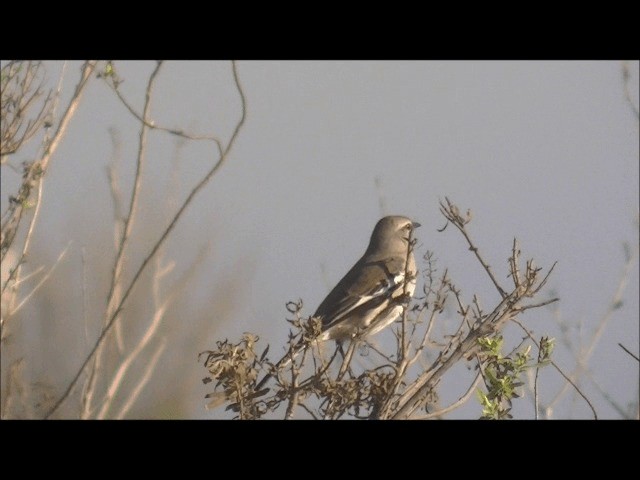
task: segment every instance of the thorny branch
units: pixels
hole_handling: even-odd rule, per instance
[[[507,294],[504,290],[498,283],[491,270],[490,266],[483,260],[478,251],[478,249],[472,242],[464,226],[471,221],[472,216],[470,211],[467,211],[466,217],[462,217],[457,206],[451,203],[449,199],[445,197],[446,205],[444,202],[440,202],[440,211],[449,222],[439,231],[444,231],[449,223],[452,223],[463,235],[469,244],[469,248],[475,255],[489,276],[492,282],[502,297],[505,298]]]

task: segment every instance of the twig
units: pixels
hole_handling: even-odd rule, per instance
[[[533,390],[534,388],[534,416],[535,420],[539,420],[539,408],[538,385],[538,380],[540,367],[540,363],[542,354],[542,349],[538,348],[538,365],[536,365],[535,372]]]
[[[336,378],[337,381],[340,381],[345,374],[349,368],[356,346],[358,342],[358,338],[357,336],[352,339],[350,343]]]
[[[553,298],[549,299],[538,303],[525,305],[517,308],[518,313],[519,312],[523,312],[529,309],[542,307],[556,302],[560,300],[560,298],[556,297]]]
[[[521,252],[516,238],[514,237],[513,241],[512,250],[512,255],[509,259],[511,274],[510,274],[513,280],[515,288],[519,288],[521,283],[520,278],[519,261],[519,256]]]
[[[456,409],[465,403],[470,398],[478,384],[482,378],[482,376],[479,371],[475,379],[472,383],[466,393],[455,402],[447,407],[441,409],[437,411],[427,414],[423,416],[413,417],[417,420],[425,420],[441,416],[451,411]]]
[[[450,201],[446,196],[445,198],[447,205],[440,201],[441,212],[463,235],[469,244],[469,248],[474,254],[489,276],[492,282],[503,299],[507,295],[504,290],[498,283],[493,274],[490,267],[480,255],[477,247],[473,243],[464,226],[464,225],[470,221],[470,214],[467,215],[467,219],[462,218],[459,213],[458,207],[452,203]]]
[[[296,407],[298,403],[298,399],[299,393],[298,388],[298,380],[299,370],[295,368],[292,358],[291,379],[291,393],[289,397],[287,408],[285,414],[285,419],[291,419],[293,416]]]
[[[377,347],[371,342],[365,339],[364,342],[363,346],[377,354],[379,356],[386,362],[389,363],[394,363],[394,354],[390,354],[388,355],[384,353],[381,349]]]
[[[627,353],[633,358],[637,361],[640,362],[640,358],[637,356],[633,354],[633,353],[620,343],[617,344]]]
[[[125,303],[135,285],[148,264],[162,245],[173,229],[184,212],[201,189],[206,185],[225,162],[231,149],[246,118],[246,99],[238,78],[236,63],[233,61],[232,66],[234,81],[241,100],[242,112],[241,118],[237,124],[226,148],[221,151],[221,155],[217,162],[199,183],[194,188],[190,193],[181,206],[166,229],[157,241],[147,256],[143,261],[123,295],[118,305],[97,340],[95,345],[87,357],[63,394],[47,413],[44,418],[49,418],[69,395],[78,381],[83,372],[98,348],[103,342],[106,336]]]
[[[111,81],[107,83],[114,92],[125,107],[133,116],[145,126],[150,129],[153,129],[161,131],[189,140],[199,141],[201,140],[212,141],[222,146],[222,142],[215,136],[211,135],[196,135],[185,133],[184,131],[173,128],[164,127],[156,124],[145,114],[141,115],[134,109],[124,97],[120,91],[118,82]]]
[[[435,294],[436,294],[436,298],[433,303],[432,308],[427,327],[424,334],[421,342],[409,364],[412,365],[420,356],[423,350],[426,348],[430,334],[436,318],[437,314],[441,313],[446,302],[447,296],[443,291],[449,282],[447,278],[448,270],[445,270],[440,281],[440,286]]]
[[[315,382],[319,378],[327,373],[327,378],[330,378],[327,372],[330,367],[340,351],[337,347],[328,362],[325,362],[324,357],[320,352],[318,355],[322,361],[321,369],[314,374],[314,375],[302,382],[299,388],[303,389]],[[259,391],[259,388],[254,389]],[[318,346],[318,352],[319,350],[319,344]]]
[[[529,296],[533,296],[539,292],[546,284],[551,274],[554,270],[558,262],[556,261],[555,261],[545,276],[539,283],[537,287],[531,292]],[[544,304],[540,304],[541,307]],[[547,302],[550,303],[552,302]]]
[[[594,419],[598,419],[595,409],[589,400],[582,392],[578,386],[570,379],[554,361],[550,361],[550,363],[560,374],[576,391],[585,401],[591,409],[594,416]],[[529,331],[522,323],[515,319],[510,320],[519,325],[537,347],[540,350],[540,345]]]
[[[309,414],[314,420],[318,420],[318,417],[302,402],[300,402],[300,406],[309,413]]]

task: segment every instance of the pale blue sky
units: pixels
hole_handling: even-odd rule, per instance
[[[218,337],[238,338],[245,330],[257,333],[279,353],[287,331],[285,303],[302,297],[308,315],[363,252],[373,225],[382,214],[406,214],[423,224],[418,234],[422,250],[431,249],[468,297],[477,292],[488,307],[497,297],[461,238],[453,229],[436,232],[445,223],[438,211],[438,200],[446,195],[463,208],[471,208],[475,216],[470,228],[482,252],[506,285],[506,262],[514,235],[520,240],[523,256],[546,268],[559,261],[547,288],[559,294],[561,317],[574,326],[580,321],[586,339],[604,313],[619,280],[624,262],[622,242],[638,242],[638,123],[623,95],[621,61],[472,62],[298,62],[240,61],[237,69],[247,97],[247,120],[227,163],[192,205],[168,251],[182,269],[209,237],[213,247],[187,297],[194,306],[204,302],[231,271],[241,277],[239,297],[231,316],[213,335],[167,352],[167,358],[180,358],[195,380],[188,400],[193,418],[214,418],[225,415],[203,411],[205,388],[197,381],[205,372],[194,361],[197,352],[209,348]],[[104,170],[113,153],[107,128],[115,125],[122,141],[122,186],[131,185],[138,129],[136,122],[102,83],[94,82],[48,172],[38,245],[54,256],[73,238],[72,257],[77,263],[82,245],[98,257],[111,243],[107,228],[113,214]],[[156,123],[228,138],[240,112],[228,62],[168,62],[158,80],[152,114]],[[638,364],[617,346],[618,341],[638,353],[638,265],[630,276],[623,307],[615,313],[590,362],[597,381],[620,402],[634,401],[638,393]],[[167,216],[163,202],[169,183],[176,138],[151,132],[144,188],[156,201],[144,203],[140,216],[152,223]],[[180,151],[180,198],[212,164],[212,144],[189,144]],[[146,78],[154,65],[147,62],[116,62],[123,91],[140,111]],[[540,335],[560,336],[549,309],[522,317]],[[589,417],[589,411],[577,401],[558,407],[555,416]],[[585,382],[601,417],[617,418],[616,412]],[[571,372],[573,358],[558,344],[556,361]],[[552,394],[562,380],[549,370],[543,378]],[[638,62],[631,62],[633,94],[637,105]],[[530,402],[522,400],[516,408],[521,417],[531,418]],[[153,395],[172,394],[162,384],[160,371]],[[98,290],[91,295],[97,312],[106,293]],[[189,329],[188,313],[171,327]],[[3,206],[10,179],[3,169]],[[54,80],[59,63],[48,64]],[[79,63],[73,62],[69,71],[77,75]],[[476,415],[468,409],[459,416]],[[387,207],[381,211],[381,194]],[[94,241],[104,235],[103,245]]]

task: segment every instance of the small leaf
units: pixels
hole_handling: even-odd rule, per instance
[[[264,360],[269,350],[270,346],[271,345],[267,345],[265,349],[260,358],[260,359],[261,364]]]

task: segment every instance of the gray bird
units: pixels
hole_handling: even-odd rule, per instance
[[[403,216],[386,216],[379,220],[372,233],[368,247],[364,254],[330,292],[317,309],[313,317],[321,319],[322,329],[315,341],[335,340],[340,346],[343,341],[375,334],[394,322],[401,315],[403,306],[412,297],[415,290],[417,273],[413,249],[410,245],[413,230],[421,225]],[[291,359],[290,354],[275,364],[277,369],[287,364]],[[257,386],[256,390],[260,389],[272,375],[268,373]],[[301,342],[295,347],[294,356],[305,346]],[[405,272],[409,278],[405,286]]]
[[[342,342],[366,331],[366,335],[372,335],[380,331],[395,321],[402,312],[401,297],[406,293],[408,297],[412,297],[415,289],[416,266],[413,251],[408,247],[413,230],[421,225],[404,216],[387,216],[378,221],[373,231],[368,248],[364,254],[332,290],[319,306],[313,316],[322,320],[322,332],[317,339],[322,341],[331,339]],[[405,288],[404,275],[409,272],[410,279]]]

